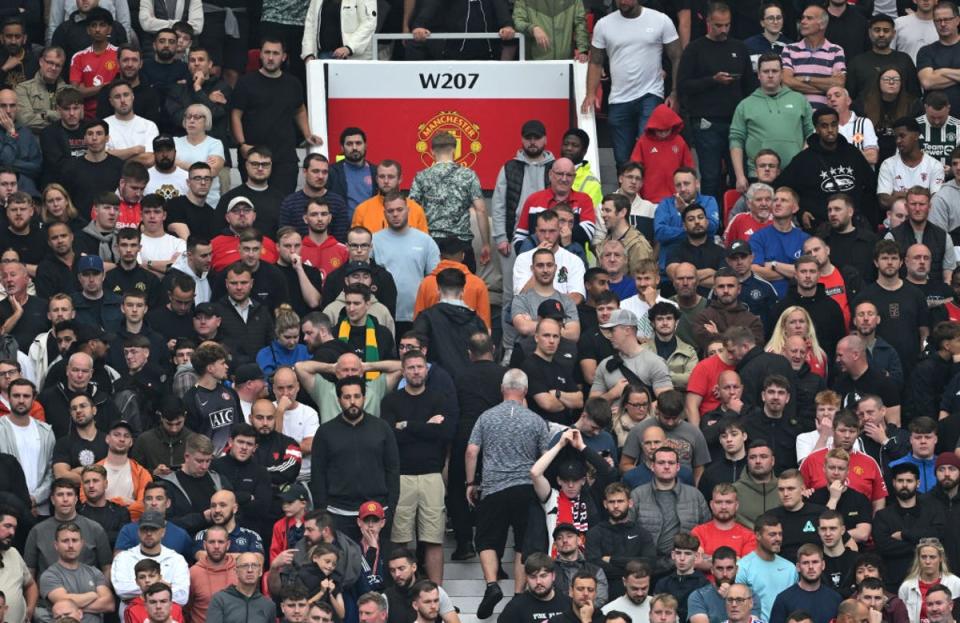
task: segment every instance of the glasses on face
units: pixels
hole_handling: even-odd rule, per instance
[[[205,120],[205,116],[202,114],[188,114],[184,116],[186,120]]]
[[[210,176],[192,176],[189,180],[201,183],[211,183],[214,177]]]
[[[649,406],[649,402],[631,402],[629,401],[625,403],[628,407],[631,407],[637,409],[644,409]]]
[[[259,169],[264,169],[268,168],[272,166],[272,161],[248,161],[248,165],[254,168]]]
[[[575,173],[554,172],[555,176],[561,179],[571,179],[575,177]]]
[[[783,16],[781,15],[770,15],[772,16],[767,16],[763,17],[764,21],[773,22],[783,21]]]
[[[746,597],[726,597],[725,599],[726,603],[736,605],[741,605],[745,603],[750,598]]]
[[[897,77],[884,77],[879,80],[883,82],[891,84],[901,83],[901,78]]]
[[[353,249],[364,249],[372,247],[371,243],[348,243],[348,248]]]
[[[0,377],[8,378],[13,376],[18,373],[16,369],[8,369],[10,370],[0,371]]]
[[[946,24],[951,22],[955,19],[958,19],[955,17],[950,17],[948,18],[935,18],[934,17],[933,22],[937,24]]]

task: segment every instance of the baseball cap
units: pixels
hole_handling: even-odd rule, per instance
[[[638,321],[636,316],[628,310],[622,309],[617,309],[612,312],[608,321],[599,325],[602,328],[613,328],[619,326],[636,326]]]
[[[566,316],[561,302],[555,299],[547,299],[540,304],[537,309],[537,316],[541,318],[546,318],[558,320],[564,320]]]
[[[539,120],[533,119],[535,120],[529,120],[523,124],[521,131],[521,136],[525,138],[530,136],[538,138],[544,137],[546,133],[546,129],[543,123]]]
[[[349,276],[357,272],[367,272],[372,274],[372,270],[369,262],[357,261],[352,261],[347,263],[344,269],[344,277]]]
[[[104,263],[102,258],[98,255],[82,255],[77,262],[77,274],[89,271],[94,271],[102,273],[104,272]]]
[[[753,253],[749,242],[742,240],[738,240],[731,243],[727,248],[727,257],[731,257],[739,255],[750,255]]]
[[[375,501],[368,501],[363,503],[360,507],[358,514],[359,519],[362,520],[372,516],[382,520],[385,517],[384,510],[381,504]]]
[[[250,381],[264,378],[264,373],[256,363],[245,363],[237,367],[234,377],[235,384],[239,385]]]
[[[110,425],[108,432],[112,431],[118,428],[126,428],[132,435],[136,433],[135,432],[130,423],[126,420],[121,419],[114,422]]]
[[[579,480],[586,477],[586,469],[583,463],[579,461],[566,461],[557,468],[557,478],[567,481],[572,481]]]
[[[111,334],[106,332],[99,326],[90,324],[82,324],[77,327],[76,336],[76,344],[82,344],[94,340],[100,340],[106,342],[112,341],[115,337]]]
[[[562,533],[566,532],[573,533],[579,535],[581,532],[571,523],[561,523],[557,524],[552,533],[553,538],[555,539]]]
[[[207,302],[198,305],[194,308],[193,315],[195,317],[200,315],[211,316],[215,316],[220,317],[221,315],[216,306],[211,303]]]
[[[232,211],[236,206],[243,205],[247,205],[254,209],[256,208],[253,203],[249,198],[242,196],[238,196],[229,201],[227,208],[227,212]]]
[[[161,528],[165,527],[165,517],[161,512],[153,510],[148,510],[143,513],[139,521],[139,527],[144,528]]]
[[[153,147],[154,153],[163,149],[175,149],[175,141],[170,135],[162,134],[153,139]]]
[[[301,483],[294,483],[285,487],[281,491],[280,496],[282,503],[289,503],[300,500],[307,501],[309,498],[307,491]]]

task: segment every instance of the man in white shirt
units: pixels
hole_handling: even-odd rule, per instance
[[[916,0],[916,9],[912,12],[896,18],[894,23],[896,35],[892,47],[909,55],[915,64],[919,49],[937,41],[939,37],[933,19],[933,12],[939,0]]]
[[[518,255],[514,265],[513,280],[513,291],[516,296],[534,286],[533,265],[534,254],[540,249],[547,249],[553,253],[557,271],[554,276],[554,286],[557,291],[568,296],[576,304],[583,302],[585,295],[584,276],[585,268],[582,260],[574,254],[560,246],[559,216],[552,210],[546,210],[538,215],[536,223],[536,235],[540,243],[537,247]]]
[[[108,95],[114,114],[104,119],[111,130],[107,147],[108,153],[123,160],[135,160],[149,168],[154,166],[153,140],[158,136],[158,129],[155,123],[134,113],[134,94],[131,85],[123,80],[110,84]]]
[[[320,424],[318,412],[311,407],[298,402],[297,398],[300,388],[296,373],[291,367],[283,366],[278,368],[273,377],[273,390],[276,397],[276,430],[294,439],[299,443],[303,456],[301,470],[298,481],[305,482],[309,480],[311,464],[310,459],[312,448],[313,438]]]
[[[156,193],[166,200],[187,194],[188,189],[187,184],[188,172],[176,166],[176,149],[174,139],[168,135],[159,135],[152,140],[155,164],[149,171],[149,180],[145,190],[147,194]]]
[[[878,141],[873,123],[868,117],[859,117],[851,109],[852,100],[846,88],[835,86],[829,89],[826,94],[828,104],[837,111],[839,118],[839,132],[850,143],[861,151],[869,164],[875,165],[877,161],[879,152]]]
[[[27,489],[31,495],[30,502],[32,509],[44,515],[49,514],[48,499],[53,480],[52,469],[52,456],[55,440],[52,427],[44,422],[40,422],[30,415],[36,396],[36,391],[32,383],[24,379],[18,379],[11,382],[9,389],[10,412],[6,417],[0,418],[0,452],[13,455],[20,462],[26,479]]]
[[[114,559],[111,569],[111,583],[118,598],[124,601],[141,596],[142,592],[136,581],[134,568],[137,562],[146,558],[154,559],[160,564],[162,580],[172,587],[173,601],[182,606],[186,605],[189,596],[190,578],[188,564],[182,555],[162,545],[162,540],[165,533],[166,519],[161,511],[147,510],[140,518],[137,528],[140,543],[132,548],[119,552]],[[125,603],[121,604],[119,615],[122,620]]]
[[[877,188],[878,200],[884,209],[888,209],[896,199],[906,197],[907,190],[916,186],[928,189],[931,196],[936,194],[944,182],[944,168],[940,162],[922,151],[919,140],[920,128],[915,118],[903,118],[895,121],[894,126],[897,148],[897,153],[883,161],[879,170]]]
[[[164,226],[166,215],[164,204],[164,198],[157,194],[148,194],[141,200],[141,246],[139,263],[157,276],[162,278],[170,268],[186,251],[187,247],[185,241],[166,232]],[[209,291],[205,300],[197,300],[196,303],[205,302],[209,299]]]

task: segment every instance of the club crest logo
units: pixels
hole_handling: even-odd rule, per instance
[[[471,167],[475,163],[482,148],[480,140],[480,126],[455,111],[442,111],[418,126],[418,140],[415,148],[419,154],[424,165],[431,166],[434,161],[430,149],[431,139],[440,132],[446,132],[452,135],[456,140],[455,161],[462,166]]]

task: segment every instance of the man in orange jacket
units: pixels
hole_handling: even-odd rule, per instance
[[[463,263],[465,255],[465,245],[470,244],[455,238],[445,238],[437,241],[441,257],[441,261],[431,273],[423,279],[419,287],[414,309],[414,319],[424,310],[432,306],[440,301],[440,295],[437,283],[437,275],[443,270],[450,268],[456,269],[463,273],[466,279],[462,300],[470,308],[481,318],[489,331],[492,327],[488,288],[483,280],[470,272],[469,268]]]
[[[367,228],[372,234],[387,227],[384,211],[384,195],[391,191],[400,191],[401,179],[401,166],[398,162],[391,160],[384,160],[377,167],[377,184],[380,192],[369,199],[359,204],[353,214],[352,227],[362,226]],[[429,234],[426,216],[422,207],[415,201],[408,198],[407,203],[409,210],[409,226]]]
[[[143,501],[145,487],[153,480],[149,471],[134,460],[129,458],[129,452],[133,444],[133,429],[126,420],[117,420],[111,426],[106,436],[108,455],[97,464],[103,465],[107,472],[107,498],[112,502],[127,508],[133,521],[137,521],[144,510]],[[81,501],[86,502],[85,496],[81,490]]]

